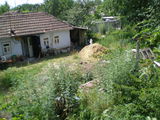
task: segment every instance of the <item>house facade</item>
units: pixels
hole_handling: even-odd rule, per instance
[[[22,49],[21,42],[16,40],[13,38],[2,38],[4,39],[0,39],[0,56],[4,56],[8,58],[12,56],[13,55],[22,55]]]
[[[13,56],[37,57],[42,53],[49,52],[47,51],[51,51],[54,53],[58,51],[58,52],[69,51],[69,50],[71,46],[71,36],[70,31],[74,29],[74,27],[65,22],[59,20],[53,16],[46,13],[41,12],[33,13],[26,13],[10,12],[0,16],[0,56],[5,56],[6,58],[10,58]]]

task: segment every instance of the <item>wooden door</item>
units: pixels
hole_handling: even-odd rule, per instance
[[[34,56],[33,52],[33,48],[32,41],[30,38],[30,37],[27,38],[28,44],[29,56],[29,57],[33,57]]]

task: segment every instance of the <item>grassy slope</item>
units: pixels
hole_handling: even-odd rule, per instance
[[[4,102],[3,101],[4,96],[8,94],[9,90],[6,90],[6,86],[2,85],[1,86],[1,82],[2,80],[13,79],[24,80],[28,78],[29,77],[33,77],[39,73],[42,72],[43,68],[49,64],[53,64],[66,63],[66,64],[73,63],[78,61],[78,57],[77,59],[76,54],[70,54],[72,55],[66,54],[62,54],[64,55],[59,55],[53,58],[53,57],[41,59],[41,61],[38,61],[32,64],[26,64],[22,65],[18,64],[19,65],[16,65],[20,67],[13,67],[6,69],[8,70],[0,71],[0,89],[1,87],[0,92],[0,103]],[[7,82],[6,84],[8,84]]]
[[[27,63],[22,65],[23,64],[17,64],[16,67],[12,67],[7,69],[8,70],[0,71],[0,101],[1,101],[4,95],[5,93],[6,95],[6,90],[3,89],[7,87],[6,86],[2,86],[1,83],[2,80],[9,79],[16,79],[23,80],[28,78],[26,77],[32,77],[41,72],[44,67],[45,66],[49,64],[56,63],[67,63],[65,64],[73,63],[77,63],[78,58],[76,54],[68,55],[70,54],[65,54],[54,57],[47,58],[41,59],[41,60],[34,63],[30,64]],[[125,39],[120,35],[119,37],[119,33],[115,32],[115,33],[108,35],[107,36],[107,37],[100,39],[97,41],[95,41],[105,46],[110,49],[114,49],[121,48],[127,49],[129,47],[130,49],[131,45],[122,41]],[[7,82],[6,84],[8,84]]]
[[[64,54],[66,55],[62,55],[55,57],[57,58],[52,58],[44,59],[36,63],[32,64],[27,64],[22,66],[19,64],[18,66],[20,67],[12,67],[4,71],[0,72],[0,82],[1,84],[1,80],[10,79],[14,79],[23,80],[27,81],[28,77],[32,78],[33,77],[37,75],[43,71],[44,71],[43,68],[46,68],[47,65],[52,64],[57,64],[61,63],[68,64],[70,68],[71,64],[78,63],[80,59],[78,58],[76,54],[71,54],[73,55]],[[123,48],[125,49],[129,47],[130,49],[130,45],[123,43],[118,40],[117,41],[118,37],[116,39],[113,34],[109,36],[104,38],[98,41],[97,42],[103,45],[112,50],[114,49],[116,50],[118,48]],[[7,93],[3,91],[5,90],[0,90],[0,104],[3,103],[3,98],[6,94]],[[111,51],[111,56],[113,56],[112,52]],[[18,80],[14,80],[16,81]]]

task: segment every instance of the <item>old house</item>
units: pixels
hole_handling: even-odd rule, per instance
[[[65,22],[61,21],[53,16],[46,13],[41,12],[33,13],[24,13],[12,12],[8,12],[1,16],[0,17],[0,56],[5,56],[6,58],[10,58],[13,56],[37,57],[42,53],[48,52],[49,51],[54,53],[58,52],[62,52],[69,51],[72,43],[71,37],[72,35],[70,31],[72,30],[72,32],[73,32],[75,28],[71,25]],[[78,40],[77,42],[81,41],[82,40]],[[80,27],[79,30],[81,30]],[[77,32],[77,27],[76,30]]]

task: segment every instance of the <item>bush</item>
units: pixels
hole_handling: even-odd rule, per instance
[[[104,111],[104,115],[101,116],[106,116],[102,119],[109,120],[115,119],[118,120],[129,120],[127,119],[134,120],[145,120],[149,115],[151,118],[155,118],[160,119],[159,117],[160,113],[159,112],[160,110],[158,98],[159,99],[158,91],[160,90],[158,86],[159,86],[160,78],[159,79],[160,70],[156,68],[152,65],[154,63],[148,64],[148,60],[147,63],[148,65],[143,66],[144,64],[145,63],[141,64],[140,69],[135,68],[135,62],[130,59],[127,54],[122,53],[112,59],[110,64],[105,67],[103,67],[102,71],[98,70],[100,71],[99,75],[101,76],[102,80],[102,86],[107,96],[112,96],[111,99],[112,97],[111,103],[113,102],[112,106]]]
[[[116,48],[128,46],[131,44],[129,43],[133,43],[132,38],[134,36],[135,32],[131,27],[126,26],[124,29],[120,30],[118,30],[112,31],[107,34],[106,35],[104,38],[97,39],[96,43],[97,42],[103,45],[104,46],[108,47],[109,48]]]
[[[104,64],[105,63],[99,65],[94,74],[94,78],[100,80],[100,86],[98,86],[94,89],[87,92],[83,92],[79,95],[80,99],[80,105],[76,111],[67,119],[72,120],[81,120],[85,119],[90,120],[144,120],[151,118],[155,118],[159,119],[160,111],[159,101],[160,97],[158,93],[159,93],[160,77],[159,79],[160,74],[160,70],[152,65],[149,61],[144,61],[140,64],[139,68],[135,68],[135,61],[130,52],[116,50],[111,58],[105,57],[111,62]]]
[[[119,52],[121,51],[117,50],[110,59],[110,63],[108,65],[107,63],[103,65],[102,64],[98,65],[93,74],[95,79],[100,81],[100,85],[94,88],[94,89],[87,92],[81,92],[80,96],[79,94],[80,100],[80,105],[76,112],[69,117],[68,119],[71,120],[96,120],[106,119],[103,116],[103,112],[107,110],[110,112],[110,109],[117,105],[118,104],[120,104],[120,101],[124,98],[122,97],[121,99],[121,93],[115,88],[115,84],[124,84],[125,82],[129,82],[131,79],[129,74],[134,70],[135,66],[134,61],[131,54],[125,51]]]
[[[51,65],[47,65],[43,71],[38,74],[36,74],[31,78],[29,77],[20,82],[18,86],[12,88],[14,92],[6,98],[8,101],[5,108],[4,106],[2,110],[7,111],[12,113],[13,119],[35,120],[46,119],[44,120],[51,119],[65,119],[66,117],[73,109],[78,104],[76,95],[78,87],[82,81],[86,79],[78,72],[72,72],[65,69],[65,65],[64,67],[60,67]]]
[[[99,120],[101,116],[101,113],[110,106],[109,105],[107,102],[108,98],[103,92],[101,92],[98,88],[94,88],[94,89],[87,91],[80,91],[78,95],[80,99],[79,104],[79,105],[70,116],[68,116],[67,120],[94,120],[92,119],[96,120]]]
[[[34,76],[36,74],[41,70],[42,66],[43,65],[38,65],[40,66],[28,66],[26,69],[25,67],[21,68],[11,67],[13,68],[8,68],[8,69],[1,72],[0,73],[0,87],[7,89],[12,88],[10,87],[15,87],[19,85],[19,83],[23,83],[22,82],[27,80],[27,79],[31,77],[29,76]]]

